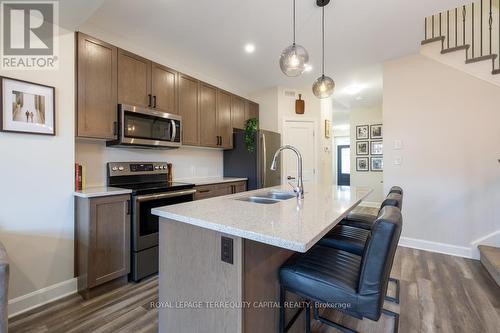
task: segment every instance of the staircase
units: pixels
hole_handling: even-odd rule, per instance
[[[500,74],[500,59],[498,56],[500,52],[500,11],[499,0],[481,0],[473,3],[442,12],[425,18],[425,39],[420,43],[424,45],[439,42],[441,45],[441,54],[448,54],[460,51],[465,53],[465,64],[470,64],[484,62],[491,62],[491,75],[496,75]]]
[[[500,288],[500,248],[489,246],[481,245],[479,246],[480,256],[480,261],[484,267],[496,282]]]

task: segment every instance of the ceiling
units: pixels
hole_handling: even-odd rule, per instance
[[[288,78],[281,73],[278,63],[280,52],[291,43],[291,0],[258,0],[246,1],[224,0],[150,0],[146,1],[128,0],[61,0],[61,12],[77,26],[92,25],[150,49],[207,76],[232,85],[249,93],[278,85],[294,88],[310,86],[316,77],[320,75],[321,51],[321,10],[316,5],[314,0],[297,0],[297,43],[308,49],[313,70],[297,78]],[[455,7],[469,1],[449,0],[382,0],[374,1],[352,0],[334,0],[326,8],[326,74],[332,76],[338,85],[334,96],[342,105],[367,104],[381,98],[382,82],[381,63],[390,59],[417,52],[423,33],[423,18],[438,11]],[[341,93],[351,84],[359,84],[365,87],[360,94],[363,100],[356,100],[356,96]],[[244,53],[244,45],[251,42],[257,47],[253,54]],[[63,9],[73,12],[67,14]],[[88,6],[84,10],[82,3]]]

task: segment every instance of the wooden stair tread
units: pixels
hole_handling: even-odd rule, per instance
[[[445,40],[445,37],[443,36],[439,36],[437,37],[426,39],[421,41],[421,45],[424,45],[439,41],[441,41],[441,42]]]
[[[465,45],[457,46],[456,47],[446,48],[441,51],[441,54],[444,54],[453,52],[463,50],[468,50],[470,47],[470,45],[468,44]]]
[[[494,60],[498,57],[497,56],[496,54],[492,54],[490,55],[486,55],[478,57],[471,58],[466,60],[466,64],[474,63],[487,60]]]
[[[480,256],[480,260],[483,265],[488,272],[500,287],[500,248],[489,246],[479,245]]]

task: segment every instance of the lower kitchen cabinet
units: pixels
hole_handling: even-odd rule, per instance
[[[130,271],[130,195],[116,195],[101,197],[76,199],[76,224],[75,228],[76,236],[75,252],[76,270],[75,274],[77,278],[78,291],[84,299],[88,299],[114,287],[127,283],[127,276]]]
[[[247,189],[247,181],[238,181],[236,182],[232,182],[213,184],[197,186],[195,187],[196,191],[195,196],[195,200],[199,200],[204,199],[226,195],[243,192]]]

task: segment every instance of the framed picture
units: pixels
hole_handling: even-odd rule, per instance
[[[379,172],[383,171],[383,158],[381,157],[371,157],[371,171],[374,171]]]
[[[382,139],[383,137],[383,133],[382,124],[376,124],[370,126],[370,139]]]
[[[356,160],[356,171],[362,172],[366,172],[369,171],[369,161],[368,157],[357,157]]]
[[[331,136],[331,121],[329,120],[325,120],[325,138],[329,139]]]
[[[369,139],[369,126],[367,125],[363,125],[361,126],[356,126],[356,140],[364,140]]]
[[[369,155],[369,142],[367,141],[357,141],[356,144],[356,155]]]
[[[0,91],[2,103],[0,107],[0,131],[46,135],[55,135],[55,88],[48,86],[1,76],[1,87]]]
[[[383,155],[383,141],[371,141],[371,145],[370,150],[371,155]]]

